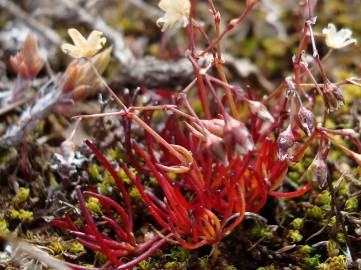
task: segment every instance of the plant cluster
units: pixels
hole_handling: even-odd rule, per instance
[[[182,91],[169,93],[156,93],[144,87],[137,90],[131,98],[123,101],[110,87],[101,76],[110,58],[110,48],[98,54],[106,42],[101,32],[93,31],[87,40],[75,29],[70,29],[69,34],[75,45],[65,44],[61,48],[74,59],[60,79],[58,85],[64,97],[75,100],[85,97],[88,91],[97,84],[102,85],[118,106],[118,110],[96,114],[77,116],[77,127],[81,120],[112,117],[122,125],[124,131],[120,142],[127,157],[111,163],[102,152],[101,142],[86,140],[86,145],[113,178],[121,199],[117,200],[90,187],[88,191],[78,185],[76,192],[82,219],[77,214],[67,213],[63,220],[53,220],[52,224],[68,230],[83,246],[108,257],[102,269],[129,269],[151,256],[166,243],[174,243],[188,250],[216,244],[241,223],[247,212],[256,212],[263,208],[269,195],[280,198],[294,198],[302,195],[311,189],[314,183],[325,185],[329,179],[326,162],[332,144],[352,158],[357,165],[361,165],[361,144],[355,131],[344,129],[327,129],[325,124],[332,111],[338,110],[344,102],[341,86],[348,84],[359,85],[358,80],[353,78],[338,82],[332,82],[323,66],[322,59],[318,52],[316,38],[313,28],[316,22],[313,5],[308,1],[304,1],[303,11],[304,23],[298,47],[292,60],[294,73],[285,79],[269,96],[259,96],[248,86],[243,87],[229,82],[225,71],[222,50],[222,42],[227,35],[244,21],[259,1],[255,0],[246,1],[243,12],[221,29],[221,17],[212,0],[207,1],[214,24],[215,37],[209,36],[196,16],[196,10],[189,0],[161,0],[159,6],[166,14],[156,22],[163,32],[171,28],[184,27],[189,39],[189,49],[184,53],[194,69],[194,78]],[[133,201],[127,181],[136,189],[154,221],[153,227],[154,233],[140,240],[134,235],[135,227]],[[30,35],[22,52],[10,61],[22,80],[34,77],[44,65],[35,52],[29,61],[29,52],[37,50]],[[309,148],[315,149],[314,160],[298,182],[303,185],[293,190],[280,191],[286,175],[291,167],[300,162]],[[329,51],[356,44],[349,29],[338,30],[332,23],[323,32]],[[63,161],[70,163],[74,156],[73,133],[62,145]],[[342,136],[354,144],[352,149],[341,144],[335,136]],[[292,242],[298,242],[302,237],[296,229],[288,234]],[[87,269],[87,267],[69,264],[72,269]],[[157,183],[157,189],[152,189],[149,185],[150,180]],[[339,223],[344,224],[341,215],[335,215]],[[58,102],[58,108],[64,108],[64,100]],[[161,125],[157,120],[156,114],[162,115]],[[93,199],[93,208],[85,197]],[[148,96],[148,100],[141,100],[141,95]],[[317,109],[322,98],[322,110]],[[312,173],[311,180],[307,176],[307,171]]]

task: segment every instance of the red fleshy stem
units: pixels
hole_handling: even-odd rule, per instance
[[[80,186],[77,186],[75,190],[79,201],[79,206],[88,226],[88,228],[93,235],[95,236],[97,244],[101,247],[103,253],[107,255],[109,259],[113,263],[117,265],[120,263],[117,259],[113,254],[106,243],[104,242],[104,238],[100,232],[98,230],[95,222],[91,214],[86,205],[86,203],[83,196],[81,191]]]
[[[292,192],[286,192],[286,193],[274,191],[269,191],[269,195],[280,198],[285,198],[289,199],[294,198],[301,196],[310,190],[311,190],[312,186],[312,183],[310,183],[301,188],[296,191]]]
[[[132,231],[133,229],[133,211],[131,205],[130,199],[124,185],[122,180],[113,167],[103,154],[99,151],[95,145],[88,140],[85,141],[86,144],[92,151],[98,159],[103,165],[111,175],[114,179],[117,185],[121,192],[126,205],[129,218],[129,224],[128,231]]]

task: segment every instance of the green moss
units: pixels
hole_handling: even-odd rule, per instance
[[[306,254],[304,255],[309,254],[310,254],[314,252],[314,248],[308,245],[305,245],[299,249],[298,252],[302,253],[300,254]]]
[[[350,195],[349,185],[346,181],[342,181],[340,184],[338,191],[338,194],[341,196],[348,196],[349,193]]]
[[[344,244],[346,243],[346,239],[344,234],[340,232],[339,232],[336,234],[336,238],[338,242]]]
[[[55,241],[50,243],[50,247],[56,255],[60,254],[62,253],[64,249],[64,244],[63,246],[62,242]]]
[[[29,198],[30,190],[28,188],[20,187],[16,194],[17,195],[13,198],[15,204],[19,204],[24,202],[28,200]]]
[[[96,252],[95,255],[95,259],[99,265],[102,265],[106,263],[108,259],[107,256],[102,253],[98,252]]]
[[[306,216],[312,219],[322,219],[325,214],[325,212],[318,206],[314,206],[311,208],[307,209],[306,214]]]
[[[96,164],[92,164],[88,166],[88,172],[91,177],[97,180],[101,179],[100,178],[100,169],[99,165]]]
[[[180,269],[178,268],[182,267],[182,263],[174,261],[173,262],[169,262],[165,263],[164,268],[165,269],[171,269],[169,270],[176,269]]]
[[[84,246],[80,243],[76,241],[75,241],[71,243],[68,249],[68,253],[69,252],[73,254],[78,254],[84,252],[85,250]]]
[[[181,247],[177,247],[173,249],[172,248],[171,254],[170,252],[169,257],[172,259],[170,260],[181,262],[187,262],[190,258],[190,251]]]
[[[338,245],[336,241],[333,240],[329,240],[327,243],[327,248],[328,256],[331,257],[337,256],[339,253]]]
[[[93,197],[89,197],[87,201],[87,206],[91,212],[96,213],[98,214],[102,212],[102,206],[99,200],[99,199]]]
[[[199,263],[201,269],[207,269],[208,267],[209,262],[209,258],[208,256],[204,256],[199,259],[200,260]]]
[[[330,262],[328,264],[329,268],[327,269],[347,270],[347,265],[345,256],[341,255],[339,256],[338,256],[330,258]]]
[[[8,228],[8,223],[4,217],[0,216],[0,236],[3,237],[7,236],[9,233],[10,232]]]
[[[344,210],[350,212],[352,212],[357,211],[357,210],[359,206],[359,202],[357,198],[355,197],[351,197],[353,198],[349,198],[345,203]]]
[[[287,238],[291,243],[295,243],[300,242],[303,238],[303,237],[299,231],[297,230],[290,230],[288,233]]]
[[[112,148],[108,150],[107,151],[106,156],[108,160],[118,160],[122,158],[122,152],[118,149]]]
[[[138,266],[139,266],[141,270],[150,270],[152,268],[153,264],[153,262],[151,258],[148,258],[148,259],[141,261]]]
[[[325,209],[330,209],[331,205],[330,207],[331,199],[332,199],[331,196],[330,192],[326,190],[324,190],[317,196],[316,200],[316,204],[323,207]]]
[[[53,175],[55,174],[49,173],[49,177],[48,175],[50,185],[54,187],[57,187],[59,185],[57,181],[55,176]]]
[[[237,268],[233,265],[229,265],[231,266],[227,266],[226,270],[237,270]]]
[[[11,219],[15,219],[19,220],[23,222],[29,222],[33,220],[33,212],[26,210],[22,209],[18,210],[13,209],[12,211],[11,209],[9,214]]]
[[[320,264],[320,260],[321,256],[320,254],[317,254],[312,257],[308,258],[305,259],[306,264],[312,269],[314,269]]]
[[[263,238],[263,240],[267,242],[272,240],[274,236],[272,231],[264,226],[257,222],[258,223],[254,223],[252,227],[250,229],[250,233],[251,237],[255,240],[262,238]]]
[[[290,227],[296,230],[301,230],[303,227],[303,219],[301,218],[296,218],[290,223]]]
[[[289,178],[293,180],[293,181],[297,181],[300,177],[300,173],[295,171],[291,171],[293,172],[289,172],[289,175],[288,173]]]
[[[137,199],[141,198],[141,195],[139,191],[136,187],[131,187],[129,192],[129,196],[132,198]]]

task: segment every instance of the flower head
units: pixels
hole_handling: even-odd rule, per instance
[[[301,128],[308,136],[311,136],[312,131],[315,125],[315,118],[313,114],[313,112],[302,106],[299,111],[297,115],[297,118]]]
[[[22,48],[20,52],[10,58],[10,63],[12,67],[22,79],[32,79],[37,75],[44,65],[44,62],[39,53],[36,40],[33,34],[29,33],[26,37],[25,41]]]
[[[158,19],[156,23],[158,27],[161,27],[161,31],[163,32],[169,28],[173,28],[176,24],[180,23],[184,28],[188,25],[190,12],[191,4],[189,0],[161,0],[158,5],[161,10],[165,11],[165,12],[164,16]]]
[[[72,40],[75,45],[69,44],[63,44],[61,48],[62,48],[63,52],[70,55],[75,58],[89,58],[96,54],[104,46],[106,42],[106,38],[102,37],[103,33],[99,31],[92,31],[88,38],[86,40],[83,36],[78,30],[72,28],[67,31]]]
[[[291,158],[290,150],[293,146],[295,142],[295,138],[292,132],[291,126],[288,127],[288,128],[279,134],[277,141],[278,149],[278,158],[282,161],[286,160],[290,158]]]
[[[263,103],[257,101],[247,100],[248,103],[250,107],[251,112],[255,114],[262,119],[268,121],[272,123],[274,122],[274,119]]]
[[[327,28],[323,28],[323,33],[326,37],[325,41],[328,47],[332,48],[333,49],[340,49],[349,45],[357,43],[356,39],[351,38],[352,34],[352,31],[348,29],[342,29],[338,31],[337,30],[335,25],[331,23],[329,23]]]

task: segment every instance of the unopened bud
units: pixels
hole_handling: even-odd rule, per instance
[[[274,119],[267,109],[265,105],[262,103],[261,102],[248,100],[248,102],[251,112],[257,115],[262,119],[268,121],[270,121],[272,124],[274,121]]]
[[[227,155],[224,143],[222,138],[216,136],[211,133],[207,132],[206,138],[206,142],[205,147],[208,153],[224,164],[227,165],[228,163]]]
[[[231,117],[230,115],[226,115],[226,119],[223,134],[224,141],[227,147],[231,149],[235,149],[237,153],[241,154],[245,154],[254,149],[254,145],[252,137],[249,132],[246,126],[241,122]]]
[[[298,115],[298,119],[300,126],[305,133],[309,136],[311,136],[313,128],[314,128],[315,124],[315,118],[312,111],[309,110],[303,106],[302,106],[299,111],[297,117]]]
[[[291,129],[291,126],[288,127],[288,128],[281,133],[279,135],[277,140],[278,150],[278,158],[283,161],[284,160],[289,159],[290,157],[289,151],[292,147],[294,145],[295,139]]]
[[[44,65],[44,62],[40,55],[37,44],[37,42],[33,34],[29,33],[26,38],[22,48],[20,52],[10,58],[10,63],[12,67],[22,79],[32,79],[37,75]]]
[[[202,125],[209,131],[213,134],[219,137],[223,137],[223,133],[225,124],[225,121],[222,119],[212,119],[210,120],[201,120]]]
[[[327,109],[331,112],[338,110],[340,107],[344,105],[345,101],[343,96],[342,91],[338,86],[330,82],[326,82],[324,86],[323,92],[323,96]]]
[[[322,183],[327,179],[328,172],[327,169],[327,165],[322,156],[320,153],[318,153],[311,166],[313,174],[314,180],[316,180]]]

